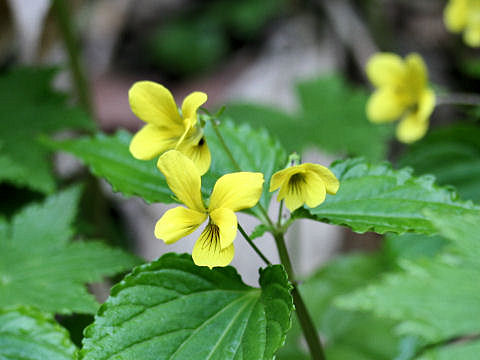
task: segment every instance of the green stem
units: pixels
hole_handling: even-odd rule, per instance
[[[240,166],[235,159],[229,148],[223,138],[218,128],[218,126],[214,117],[210,115],[207,117],[209,118],[215,133],[228,157],[229,157],[233,165],[236,169],[238,172],[242,171],[241,167]],[[275,226],[268,215],[267,211],[265,209],[260,202],[257,205],[262,214],[264,218],[264,219],[272,229],[275,229]]]
[[[437,96],[436,103],[437,106],[444,105],[470,105],[474,106],[476,105],[480,105],[480,96],[476,94],[466,93],[448,93],[450,94],[439,95]]]
[[[278,231],[277,227],[273,223],[268,214],[259,202],[258,206],[272,230],[277,246],[281,262],[285,268],[290,281],[293,287],[292,292],[293,299],[296,309],[296,313],[298,317],[313,360],[325,360],[324,352],[315,327],[297,287],[291,263],[284,240],[283,233]],[[237,171],[242,171],[239,165],[236,161],[223,138],[213,117],[209,116],[213,128],[221,144]],[[263,255],[248,236],[240,225],[238,225],[239,230],[247,241],[262,259],[268,264],[271,264]],[[279,215],[280,219],[281,222],[281,215]]]
[[[215,119],[211,115],[209,118],[216,135],[225,151],[227,155],[230,159],[237,171],[242,171],[239,165],[236,161],[229,149],[220,132],[218,128],[218,126]]]
[[[291,262],[289,257],[284,238],[283,233],[276,233],[274,236],[281,262],[285,268],[290,281],[293,287],[292,291],[292,295],[296,310],[296,313],[303,331],[309,350],[313,360],[324,360],[326,359],[322,345],[318,336],[318,334],[311,317],[298,289],[298,285],[295,279]]]
[[[86,78],[80,62],[80,55],[78,49],[78,42],[73,31],[72,22],[67,5],[65,0],[54,0],[53,5],[58,23],[59,28],[63,38],[66,48],[69,60],[69,65],[72,75],[74,84],[80,104],[90,115],[93,115],[93,108],[88,87]]]
[[[241,226],[242,225],[238,224],[238,228],[240,232],[245,239],[253,249],[267,265],[271,265],[271,263],[266,257],[254,243],[250,238],[248,235]]]
[[[282,225],[282,216],[283,210],[284,200],[281,200],[279,207],[278,217],[277,222],[277,227],[280,229]]]

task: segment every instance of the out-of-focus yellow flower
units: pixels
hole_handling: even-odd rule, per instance
[[[193,249],[192,255],[195,265],[213,267],[218,266],[226,266],[232,261],[234,254],[234,247],[233,243],[237,232],[237,218],[234,212],[255,206],[259,200],[262,193],[264,179],[262,173],[242,172],[227,174],[219,178],[214,187],[208,207],[204,206],[201,193],[201,178],[198,169],[190,159],[178,151],[172,150],[165,153],[159,158],[158,167],[165,176],[169,187],[176,196],[187,208],[181,206],[168,210],[157,223],[155,229],[155,236],[168,244],[173,243],[194,231],[208,218],[209,222],[201,234]]]
[[[472,47],[480,47],[480,0],[450,0],[444,11],[444,22],[448,30],[454,33],[458,33],[463,32],[463,39],[466,44]]]
[[[272,176],[270,184],[270,192],[280,189],[277,199],[279,201],[285,199],[285,206],[292,212],[300,207],[305,203],[311,208],[318,206],[324,201],[327,193],[333,195],[339,190],[339,181],[329,169],[319,164],[305,163],[304,164],[292,166],[277,172]]]
[[[176,149],[192,159],[202,175],[208,171],[211,161],[211,156],[201,128],[197,123],[197,109],[207,101],[207,95],[202,92],[193,92],[184,99],[180,114],[173,97],[169,90],[157,83],[149,81],[141,81],[134,84],[129,91],[129,101],[133,113],[147,124],[134,136],[130,144],[130,151],[135,158],[143,160],[149,160],[168,150]]]
[[[391,53],[377,53],[367,63],[366,70],[368,78],[377,89],[368,100],[367,107],[367,115],[370,121],[377,123],[391,122],[401,117],[401,120],[396,131],[397,138],[404,143],[411,143],[423,137],[427,131],[429,123],[429,118],[435,106],[435,95],[432,89],[428,87],[427,72],[423,59],[417,54],[410,54],[404,60],[398,55]]]

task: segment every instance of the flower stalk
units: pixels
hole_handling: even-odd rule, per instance
[[[437,96],[436,106],[445,105],[469,105],[476,106],[480,105],[480,96],[476,94],[466,93],[451,93],[447,94]]]
[[[289,279],[292,284],[292,295],[296,312],[298,318],[308,346],[311,355],[313,360],[324,360],[326,359],[323,348],[316,329],[311,317],[298,289],[298,285],[295,279],[293,270],[286,246],[283,233],[275,233],[274,237],[279,254],[280,260],[286,271]]]
[[[69,66],[72,73],[73,80],[80,105],[91,115],[93,115],[93,107],[89,89],[88,88],[87,80],[83,69],[81,65],[80,55],[78,47],[78,41],[75,36],[69,11],[67,4],[64,0],[53,0],[53,8],[56,14],[56,17],[60,31],[64,41],[69,61]]]
[[[279,254],[280,260],[286,271],[289,279],[292,285],[292,295],[297,315],[311,355],[313,360],[325,360],[324,351],[314,324],[298,289],[289,255],[285,243],[284,236],[284,232],[286,228],[281,226],[281,215],[283,208],[283,200],[280,207],[278,222],[277,226],[275,226],[266,211],[260,203],[257,204],[264,218],[270,227],[270,230],[275,240]],[[213,116],[207,114],[211,122],[213,128],[225,152],[232,162],[237,171],[242,171],[223,138],[220,132]],[[271,264],[255,245],[242,228],[238,225],[239,230],[250,245],[267,264]]]
[[[271,263],[261,251],[254,243],[250,238],[243,228],[242,228],[240,224],[238,224],[238,229],[242,235],[249,244],[257,254],[265,263],[267,265],[271,265]]]
[[[211,123],[215,133],[227,155],[230,159],[233,165],[237,171],[242,171],[240,166],[235,159],[233,155],[228,147],[219,130],[217,125],[216,120],[213,116],[207,113],[209,119]],[[263,220],[273,229],[275,229],[275,226],[269,217],[267,212],[260,202],[257,205],[263,216]]]

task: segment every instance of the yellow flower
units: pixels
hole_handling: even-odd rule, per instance
[[[339,181],[329,169],[319,164],[305,163],[300,165],[296,165],[277,172],[272,176],[270,184],[270,192],[280,189],[277,199],[279,201],[285,199],[285,206],[292,212],[300,207],[305,203],[311,208],[317,207],[324,201],[327,193],[333,195],[339,190]]]
[[[186,97],[183,102],[180,115],[172,95],[168,89],[161,85],[150,81],[141,81],[134,84],[129,91],[129,101],[133,113],[147,124],[134,136],[130,144],[130,151],[135,158],[143,160],[149,160],[168,150],[176,149],[192,159],[202,175],[208,171],[211,161],[211,156],[202,131],[201,127],[197,125],[197,109],[207,101],[207,95],[202,92],[193,92]]]
[[[473,47],[480,47],[480,0],[450,0],[444,11],[444,21],[448,30],[454,33],[459,33],[463,31],[463,39],[466,44]]]
[[[232,261],[234,254],[233,242],[237,232],[237,218],[234,212],[255,206],[259,200],[262,193],[264,179],[262,173],[242,172],[227,174],[218,179],[213,190],[208,207],[204,206],[201,194],[201,179],[199,171],[191,160],[178,151],[172,150],[163,154],[159,159],[157,166],[164,175],[171,190],[176,196],[187,208],[181,206],[168,210],[157,223],[155,229],[155,236],[168,244],[173,243],[196,230],[208,217],[209,221],[193,248],[192,255],[195,265],[211,267],[228,265]]]
[[[428,87],[426,67],[422,58],[417,54],[410,54],[404,60],[396,54],[390,53],[380,53],[374,55],[367,63],[366,70],[368,78],[377,89],[368,100],[367,107],[367,115],[370,121],[377,123],[390,122],[402,118],[396,130],[397,139],[405,143],[410,143],[416,141],[424,136],[428,128],[430,116],[435,106],[435,95],[432,89]]]

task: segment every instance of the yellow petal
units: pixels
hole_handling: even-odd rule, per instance
[[[428,123],[428,119],[424,119],[418,116],[418,112],[408,114],[404,119],[402,119],[397,127],[396,131],[396,135],[399,141],[406,143],[411,143],[416,141],[423,137],[427,131],[429,122]]]
[[[290,168],[292,170],[289,174],[285,179],[280,188],[277,198],[278,201],[284,200],[287,208],[292,212],[304,204],[306,195],[305,188],[308,170],[305,168],[305,164],[294,166]],[[324,189],[326,187],[323,185]]]
[[[129,149],[131,153],[135,158],[143,160],[149,160],[159,155],[163,152],[174,147],[177,141],[171,137],[175,135],[168,131],[163,131],[153,124],[146,124],[142,129],[135,134],[130,143]]]
[[[184,119],[190,119],[189,124],[191,126],[195,125],[197,116],[197,112],[198,108],[206,102],[208,98],[206,93],[201,92],[193,92],[187,96],[184,100],[182,104],[182,115]]]
[[[201,212],[205,212],[205,210],[201,196],[201,179],[198,170],[192,161],[180,152],[175,150],[170,150],[162,155],[159,159],[157,165],[159,169],[165,176],[169,187],[181,202],[191,209]]]
[[[326,188],[325,183],[322,178],[318,173],[314,172],[308,172],[305,177],[305,183],[303,192],[304,196],[304,202],[311,208],[317,207],[319,205],[324,202],[326,195]]]
[[[305,203],[305,198],[304,200],[305,195],[303,192],[303,188],[293,191],[292,187],[288,187],[286,193],[284,200],[285,202],[286,207],[288,208],[291,213],[300,207]]]
[[[222,249],[226,248],[232,244],[236,236],[237,232],[237,218],[235,214],[232,210],[224,208],[214,209],[210,214],[211,221],[218,226],[220,233],[220,244]]]
[[[232,260],[234,256],[234,246],[233,244],[223,249],[221,248],[219,230],[216,225],[208,224],[195,244],[192,253],[192,257],[195,264],[199,266],[207,266],[210,268],[217,266],[227,266]]]
[[[198,226],[204,222],[207,217],[207,214],[182,207],[177,207],[166,211],[156,224],[154,233],[156,237],[168,244],[175,242],[181,238],[186,236],[193,232]]]
[[[468,0],[450,0],[444,11],[444,23],[448,30],[454,33],[458,33],[462,31],[465,27],[467,23],[469,7],[468,9]]]
[[[427,71],[426,66],[421,56],[415,53],[412,53],[407,56],[405,60],[407,69],[407,75],[405,80],[408,85],[412,90],[412,92],[418,96],[425,87],[427,82]]]
[[[426,88],[422,93],[419,100],[418,109],[418,116],[422,119],[428,119],[431,115],[434,109],[435,105],[435,95],[432,89]]]
[[[472,47],[479,47],[480,45],[480,23],[478,24],[474,24],[467,26],[463,35],[464,41],[466,44]]]
[[[129,89],[129,100],[131,108],[134,114],[142,120],[148,123],[154,124],[162,130],[169,129],[177,134],[178,137],[182,135],[184,126],[176,105],[172,95],[168,89],[161,85],[150,81],[141,81],[136,83]]]
[[[405,106],[404,104],[398,95],[392,88],[384,87],[374,92],[370,97],[367,103],[367,116],[371,122],[378,123],[388,122],[393,121],[400,117],[405,110]]]
[[[294,166],[278,171],[271,176],[270,183],[269,192],[270,192],[274,191],[282,186],[282,184],[286,182],[290,177],[292,175],[297,172],[297,166]]]
[[[391,53],[377,53],[370,58],[366,66],[366,72],[369,79],[375,87],[390,86],[394,86],[403,82],[403,78],[405,74],[405,65],[403,59],[398,55]]]
[[[277,197],[277,201],[283,200],[288,195],[291,190],[292,183],[297,175],[304,176],[306,170],[303,165],[298,165],[292,166],[279,172],[281,176],[277,180],[280,184],[280,190]],[[281,179],[281,184],[280,182]]]
[[[262,194],[264,178],[262,173],[244,172],[237,172],[224,175],[216,182],[210,199],[209,210],[212,211],[219,208],[227,208],[233,211],[237,211],[255,206],[259,200]]]
[[[211,154],[204,136],[199,137],[192,139],[187,138],[179,145],[177,149],[193,161],[201,175],[206,173],[210,167],[211,163]]]
[[[340,185],[339,181],[336,177],[331,171],[331,170],[324,166],[318,164],[306,163],[302,165],[304,165],[306,169],[313,172],[317,174],[325,185],[327,193],[334,195],[338,190]],[[308,201],[307,204],[308,206]]]

